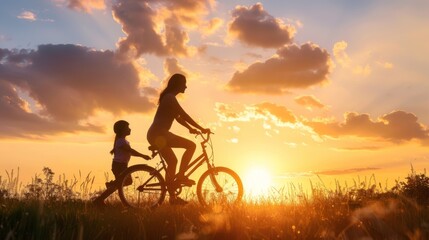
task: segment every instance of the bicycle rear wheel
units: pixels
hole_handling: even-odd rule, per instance
[[[240,201],[243,195],[243,187],[242,182],[239,176],[232,170],[228,168],[224,167],[215,167],[204,172],[200,178],[197,185],[197,193],[198,199],[201,204],[206,206],[220,204],[218,205],[232,204],[236,203]]]
[[[153,208],[161,204],[164,200],[166,193],[166,187],[164,179],[160,173],[155,169],[149,166],[145,165],[135,165],[127,169],[123,174],[119,183],[119,189],[118,187],[119,196],[123,204],[129,207],[134,208]]]

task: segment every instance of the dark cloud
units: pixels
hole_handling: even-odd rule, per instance
[[[144,53],[150,53],[160,55],[167,55],[167,50],[163,42],[161,34],[157,34],[155,22],[156,12],[150,7],[146,1],[130,0],[125,0],[123,1],[118,1],[117,4],[113,5],[113,13],[115,18],[122,26],[123,31],[128,35],[119,42],[119,52],[123,54],[128,54],[131,50],[135,50],[137,57]]]
[[[139,84],[138,72],[132,63],[119,62],[112,51],[97,51],[84,47],[73,45],[40,45],[37,50],[14,50],[0,49],[0,81],[2,85],[0,111],[2,118],[0,118],[1,131],[13,135],[22,135],[41,134],[41,131],[53,132],[64,132],[82,130],[101,130],[97,127],[81,124],[98,110],[102,110],[117,114],[124,112],[147,112],[153,108],[154,104],[150,102],[147,97],[141,95]],[[5,123],[12,123],[13,128],[5,129]],[[20,92],[25,93],[27,97],[22,96]],[[151,92],[147,88],[144,92]]]
[[[184,27],[197,29],[200,21],[203,21],[202,17],[206,15],[210,8],[215,4],[213,0],[196,1],[186,0],[163,0],[159,1],[143,0],[118,0],[112,8],[115,19],[122,25],[123,30],[127,36],[119,41],[119,53],[122,55],[136,57],[146,53],[153,54],[160,56],[188,56],[196,50],[192,47],[188,46],[189,38],[187,33]]]
[[[104,131],[102,127],[96,126],[89,124],[79,124],[75,121],[52,121],[46,116],[41,116],[29,111],[28,103],[19,96],[13,85],[6,81],[0,80],[0,115],[2,116],[0,119],[0,138],[16,137],[25,138],[37,138],[43,136],[55,134],[61,132],[91,131],[96,132]]]
[[[229,33],[248,45],[256,46],[266,48],[277,48],[287,44],[292,43],[293,36],[295,31],[294,27],[286,25],[279,19],[275,18],[265,11],[261,3],[258,3],[250,7],[238,6],[232,12],[233,19],[229,24]]]
[[[418,122],[418,118],[414,114],[401,111],[394,111],[381,117],[377,120],[371,120],[369,114],[360,114],[352,112],[346,114],[344,123],[334,122],[307,122],[306,124],[314,129],[314,131],[320,135],[335,137],[338,137],[346,135],[379,139],[397,143],[414,139],[420,140],[423,142],[427,141],[429,137],[429,131],[427,127]]]
[[[325,50],[312,43],[306,43],[301,46],[294,45],[289,45],[281,48],[277,51],[277,55],[264,62],[258,62],[251,65],[242,72],[236,72],[230,81],[227,85],[227,89],[234,92],[251,93],[282,94],[293,88],[306,88],[311,86],[328,82],[328,74],[330,73],[331,63],[329,53]]]

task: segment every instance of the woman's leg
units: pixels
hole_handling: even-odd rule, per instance
[[[196,145],[194,142],[182,137],[176,135],[171,133],[169,133],[168,140],[168,146],[172,148],[185,148],[185,151],[182,157],[180,167],[178,174],[177,174],[179,178],[184,176],[184,172],[185,173],[194,153],[196,149]]]
[[[166,171],[166,175],[167,189],[170,195],[171,196],[175,196],[175,192],[174,194],[175,189],[171,184],[173,183],[175,176],[176,171],[177,159],[173,151],[170,147],[165,147],[160,150],[159,151],[161,155],[165,160],[167,163]]]

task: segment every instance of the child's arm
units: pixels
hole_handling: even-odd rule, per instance
[[[146,155],[143,154],[135,150],[130,147],[130,151],[132,156],[135,156],[143,158],[146,160],[150,160],[151,158],[150,156]]]
[[[144,159],[149,160],[151,159],[151,157],[147,155],[145,155],[133,149],[128,145],[124,145],[120,147],[122,149],[128,152],[133,156],[144,158]]]

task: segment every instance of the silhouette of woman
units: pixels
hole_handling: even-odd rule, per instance
[[[181,74],[174,74],[169,80],[166,88],[161,92],[158,103],[158,107],[152,124],[149,129],[147,135],[147,139],[150,144],[158,148],[161,155],[167,162],[166,177],[167,187],[170,197],[170,204],[185,204],[188,202],[175,195],[175,184],[182,183],[189,185],[195,184],[194,181],[184,176],[187,167],[195,151],[196,147],[195,143],[187,139],[174,134],[169,131],[174,120],[176,121],[188,129],[191,134],[198,134],[199,132],[208,133],[210,129],[202,127],[193,120],[182,108],[179,104],[175,96],[180,93],[184,93],[186,88],[186,77]],[[172,148],[184,148],[185,151],[182,157],[179,171],[175,178],[176,167],[178,160]]]

